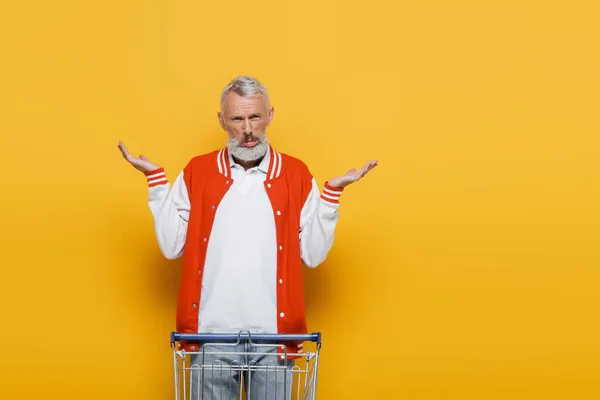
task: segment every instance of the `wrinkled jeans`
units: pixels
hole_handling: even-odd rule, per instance
[[[286,400],[291,398],[292,376],[291,369],[294,365],[294,360],[282,360],[279,356],[276,345],[260,342],[250,343],[207,345],[202,346],[198,354],[190,354],[190,365],[192,369],[190,378],[191,390],[191,400],[228,400],[239,399],[242,375],[247,400]],[[204,347],[204,355],[201,351]]]

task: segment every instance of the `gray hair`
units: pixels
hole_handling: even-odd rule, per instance
[[[221,112],[223,112],[225,105],[225,99],[228,93],[232,91],[243,97],[253,97],[262,94],[264,98],[267,110],[270,108],[268,92],[265,86],[255,78],[250,76],[238,76],[230,82],[222,91],[220,104],[221,108]]]

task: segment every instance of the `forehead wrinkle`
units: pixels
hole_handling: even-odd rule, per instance
[[[244,116],[257,114],[258,115],[262,115],[263,113],[260,109],[260,107],[253,107],[252,103],[247,105],[241,105],[235,106],[233,111],[232,114],[235,115],[242,115]]]
[[[235,106],[235,109],[236,111],[247,112],[247,110],[251,108],[253,106],[250,104],[243,104]]]

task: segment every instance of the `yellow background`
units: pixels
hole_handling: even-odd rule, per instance
[[[155,242],[144,177],[124,162],[116,147],[118,140],[164,166],[172,179],[192,156],[223,146],[225,138],[216,118],[220,91],[235,75],[252,74],[268,86],[276,113],[268,135],[277,149],[303,159],[320,182],[376,157],[381,166],[344,193],[336,242],[327,263],[305,273],[309,327],[323,332],[324,341],[318,394],[320,399],[600,399],[600,273],[599,268],[600,182],[598,9],[594,1],[388,1],[352,2],[218,1],[7,1],[0,14],[2,40],[0,154],[4,172],[0,212],[2,249],[0,367],[0,399],[169,399],[172,395],[172,372],[168,334],[173,328],[180,262],[163,259]]]

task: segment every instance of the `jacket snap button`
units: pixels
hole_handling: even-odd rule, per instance
[[[270,183],[266,185],[268,186],[266,187],[271,188],[271,184]]]
[[[197,306],[196,303],[193,303],[192,306],[194,308],[198,307]]]
[[[282,312],[280,314],[281,319],[282,318],[286,315]]]
[[[283,246],[279,246],[279,249],[280,251],[283,250]]]
[[[225,183],[228,185],[230,183],[229,179],[228,181],[227,179]]]
[[[215,207],[215,205],[211,205],[211,209],[214,209]]]
[[[277,214],[279,217],[281,214],[281,213],[278,209]]]

